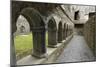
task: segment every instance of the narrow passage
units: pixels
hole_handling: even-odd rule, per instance
[[[57,63],[62,62],[75,62],[88,61],[94,61],[95,59],[95,57],[94,57],[92,52],[88,46],[83,36],[79,35],[74,35],[72,39],[67,45],[62,53],[58,58],[56,61]]]

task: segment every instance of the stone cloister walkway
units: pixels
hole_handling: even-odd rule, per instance
[[[67,43],[67,45],[62,53],[58,58],[56,61],[57,63],[62,62],[74,62],[87,61],[94,61],[95,59],[95,57],[94,57],[92,52],[85,41],[84,37],[80,35],[74,35],[72,39],[69,43],[68,45]]]

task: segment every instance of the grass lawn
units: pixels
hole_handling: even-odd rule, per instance
[[[15,46],[17,59],[18,60],[25,56],[26,56],[32,53],[33,46],[32,37],[32,33],[31,33],[27,35],[17,35],[14,39]],[[48,34],[46,32],[46,46],[48,43]]]

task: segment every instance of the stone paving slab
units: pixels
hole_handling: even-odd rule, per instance
[[[61,62],[59,63],[64,62],[77,62],[90,61],[95,61],[95,58],[92,52],[88,46],[85,40],[84,41],[84,37],[79,35],[74,35],[72,39],[69,43],[65,48],[61,55],[59,57],[56,61],[57,63]]]

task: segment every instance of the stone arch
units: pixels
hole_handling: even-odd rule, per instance
[[[29,23],[31,31],[32,31],[33,43],[34,44],[33,47],[33,51],[32,56],[34,56],[38,58],[42,58],[46,56],[46,52],[45,39],[45,24],[42,18],[40,13],[36,10],[33,8],[26,8],[22,9],[22,10],[19,15],[21,15],[25,17]],[[16,17],[13,18],[12,19],[12,41],[11,50],[12,52],[11,53],[12,57],[11,61],[12,65],[16,65],[16,56],[15,51],[14,40],[14,36],[13,35],[15,31],[16,33],[16,22],[18,17],[18,15],[16,19]],[[15,15],[16,16],[17,12]]]
[[[66,39],[66,23],[64,23],[63,32],[63,39]]]
[[[45,25],[45,24],[42,18],[40,13],[39,13],[36,9],[32,8],[27,7],[29,8],[24,8],[21,12],[20,14],[27,18],[27,19],[29,22],[31,29],[34,29],[32,28],[33,26],[35,30],[37,27],[42,28],[44,29]]]
[[[46,50],[45,41],[45,24],[41,16],[41,15],[38,11],[33,8],[24,8],[21,12],[20,14],[27,18],[27,19],[29,22],[30,28],[32,32],[33,38],[33,45],[34,43],[33,48],[33,54],[32,55],[37,57],[40,58],[45,57]]]
[[[53,17],[49,20],[48,25],[48,47],[56,47],[57,41],[57,25],[55,19]]]
[[[67,36],[71,35],[70,34],[69,23],[67,26]]]
[[[59,43],[62,42],[63,38],[63,30],[62,25],[62,21],[60,21],[58,25],[58,41]]]

